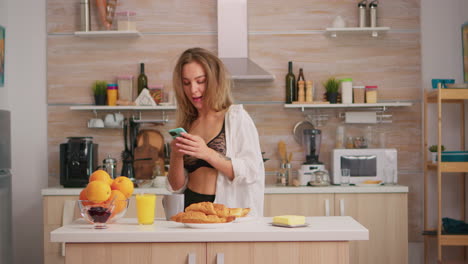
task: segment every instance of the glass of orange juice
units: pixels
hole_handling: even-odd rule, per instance
[[[146,194],[142,193],[144,194],[136,194],[136,202],[137,212],[138,224],[143,225],[150,225],[154,223],[155,213],[156,195],[154,194]]]

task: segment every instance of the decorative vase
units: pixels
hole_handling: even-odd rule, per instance
[[[338,93],[336,92],[327,92],[326,95],[327,99],[330,103],[331,104],[336,104],[337,102],[338,97]]]
[[[95,101],[95,105],[106,105],[106,94],[101,94],[97,95],[94,95]]]

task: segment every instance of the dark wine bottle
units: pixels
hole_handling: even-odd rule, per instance
[[[293,73],[293,68],[292,61],[289,61],[288,64],[288,73],[285,78],[286,82],[286,102],[287,104],[291,104],[292,102],[297,100],[297,96],[296,81],[295,76]]]
[[[138,95],[140,94],[143,89],[148,88],[148,82],[146,74],[145,76],[144,67],[144,63],[140,63],[140,73],[137,80]]]

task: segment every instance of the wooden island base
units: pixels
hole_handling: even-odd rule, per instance
[[[250,264],[278,264],[283,263],[306,264],[349,264],[349,241],[333,241],[327,242],[315,241],[313,242],[206,242],[182,243],[178,242],[154,243],[66,243],[65,264],[87,264],[91,263],[110,264],[180,264]]]

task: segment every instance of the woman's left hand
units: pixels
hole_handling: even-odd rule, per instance
[[[207,160],[212,150],[212,149],[207,146],[204,140],[200,137],[199,136],[186,133],[182,133],[180,137],[176,137],[177,141],[176,145],[179,147],[179,151],[187,155],[189,155],[198,158],[198,159]]]

